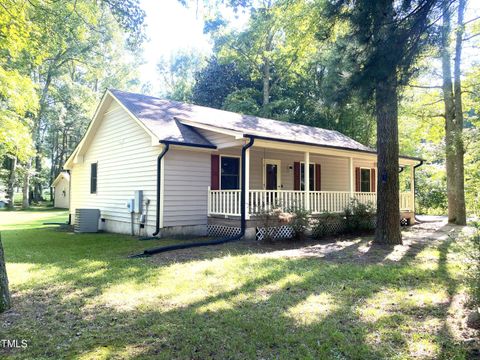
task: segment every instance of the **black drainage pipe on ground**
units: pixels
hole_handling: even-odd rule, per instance
[[[131,256],[132,258],[137,257],[146,257],[154,254],[183,249],[206,246],[217,245],[239,240],[243,238],[245,234],[246,223],[245,200],[246,200],[245,193],[245,184],[246,178],[245,174],[246,162],[245,156],[246,152],[254,143],[254,136],[249,137],[249,143],[242,145],[241,162],[241,209],[240,232],[238,235],[226,237],[211,241],[187,243],[173,245],[154,248],[145,250],[143,253]]]

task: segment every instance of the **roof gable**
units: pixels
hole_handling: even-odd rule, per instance
[[[159,145],[160,142],[164,140],[197,146],[203,146],[215,148],[214,146],[195,129],[165,115],[159,116],[158,110],[158,106],[154,108],[147,103],[143,103],[130,95],[137,95],[135,94],[107,90],[102,98],[88,127],[82,139],[65,163],[64,168],[67,169],[71,168],[75,159],[84,155],[95,135],[102,121],[103,117],[112,104],[112,102],[116,102],[123,110],[129,114],[130,118],[138,124],[151,138],[152,146]]]
[[[160,99],[139,94],[125,92],[113,89],[108,91],[137,119],[157,137],[159,141],[167,141],[194,145],[211,147],[213,145],[195,129],[182,123],[176,119],[176,116],[181,116],[188,113],[190,105]]]

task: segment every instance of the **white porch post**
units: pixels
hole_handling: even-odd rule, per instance
[[[348,160],[348,168],[349,178],[349,185],[350,197],[353,198],[354,194],[354,186],[355,182],[354,175],[353,158],[351,156]]]
[[[415,212],[415,203],[414,199],[415,199],[414,193],[415,189],[415,179],[414,174],[415,170],[413,165],[410,165],[411,185],[410,189],[411,193],[411,211],[414,212]]]
[[[250,175],[250,148],[247,148],[245,152],[245,198],[246,196],[245,203],[245,217],[247,220],[250,219],[250,189],[249,185]]]
[[[309,168],[310,162],[310,154],[309,152],[305,152],[304,157],[304,193],[305,197],[304,202],[305,210],[309,211],[310,209],[310,170],[309,172],[310,166]]]

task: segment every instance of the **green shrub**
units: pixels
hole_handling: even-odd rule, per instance
[[[310,226],[311,213],[303,208],[295,208],[287,211],[287,213],[292,214],[289,218],[289,224],[292,228],[294,232],[293,238],[297,240],[301,240],[305,238],[308,230]]]
[[[351,199],[350,203],[344,210],[346,221],[346,232],[352,233],[364,231],[373,231],[375,227],[376,209],[370,203],[366,204],[361,203],[356,199]]]

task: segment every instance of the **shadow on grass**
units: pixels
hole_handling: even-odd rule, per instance
[[[448,254],[452,239],[440,242],[437,269],[419,269],[416,265],[416,256],[432,243],[424,242],[408,249],[398,261],[383,261],[395,249],[386,247],[369,247],[370,239],[354,240],[337,252],[339,264],[330,252],[326,262],[316,257],[273,258],[249,255],[266,253],[244,247],[215,249],[192,258],[180,257],[180,263],[170,257],[130,260],[118,257],[140,246],[127,237],[113,236],[68,238],[68,233],[57,239],[44,239],[55,251],[40,255],[27,245],[38,240],[32,232],[21,244],[21,249],[11,247],[8,262],[32,264],[32,271],[51,270],[46,283],[27,283],[14,291],[15,311],[1,316],[5,337],[32,339],[28,348],[1,353],[22,358],[120,357],[137,358],[323,358],[374,359],[412,356],[410,327],[433,317],[445,324],[451,297],[457,290],[458,280],[450,275],[448,268]],[[152,303],[141,303],[126,309],[100,301],[101,295],[126,282],[138,284],[153,297]],[[433,287],[446,290],[449,295],[448,302],[440,304],[415,304],[402,311],[395,308],[395,303],[403,294]],[[443,329],[429,332],[429,341],[441,349],[435,353],[444,358],[463,355],[462,350]],[[388,299],[390,311],[372,320],[363,314],[368,303],[382,296],[388,297],[388,291],[398,291],[397,298]],[[158,292],[158,287],[168,284],[172,286],[190,285],[190,292],[204,291],[192,301],[176,300],[174,288],[168,293]],[[195,283],[198,276],[210,280],[221,272],[225,270],[224,285],[216,289],[206,288],[208,283]],[[217,269],[230,264],[245,276],[229,287],[228,281],[235,269]],[[346,262],[368,256],[371,263]],[[191,280],[183,273],[191,271]],[[419,319],[418,314],[427,315]]]

